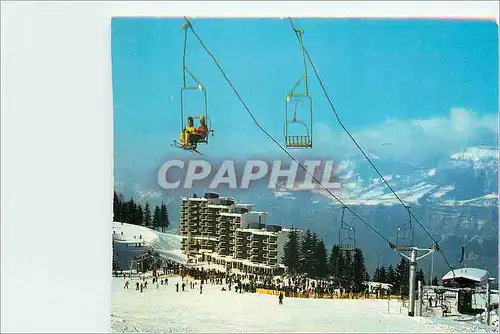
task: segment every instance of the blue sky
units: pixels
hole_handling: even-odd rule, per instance
[[[305,30],[304,42],[344,123],[363,147],[374,154],[418,161],[436,154],[447,154],[470,145],[497,145],[498,123],[498,31],[495,22],[466,21],[297,19],[295,25]],[[178,139],[180,130],[180,108],[179,101],[182,73],[183,19],[115,18],[112,22],[112,62],[114,113],[115,177],[123,181],[131,174],[156,172],[156,167],[166,159],[177,157],[191,158],[190,153],[169,146],[173,138]],[[207,46],[216,56],[241,95],[263,127],[283,143],[284,102],[286,94],[303,72],[299,45],[288,21],[276,19],[195,19],[191,22]],[[209,57],[190,32],[188,39],[187,65],[207,89],[208,107],[215,135],[208,146],[199,146],[206,160],[215,157],[253,157],[273,155],[284,159],[283,154],[255,125]],[[309,71],[309,88],[314,104],[314,147],[312,151],[292,151],[299,157],[327,156],[339,160],[357,150],[340,128],[314,75]],[[380,145],[388,141],[392,145]]]

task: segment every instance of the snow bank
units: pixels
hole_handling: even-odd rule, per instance
[[[144,247],[151,247],[163,257],[180,263],[186,263],[187,257],[180,251],[182,237],[179,235],[168,233],[163,233],[141,226],[118,222],[113,222],[113,237],[114,247],[122,259],[129,259],[134,257],[138,253],[142,252],[143,248],[125,247],[125,244],[132,244],[139,243]]]
[[[118,222],[113,222],[113,241],[120,243],[125,243],[144,242],[149,245],[153,243],[158,237],[157,232],[148,228],[141,226]]]

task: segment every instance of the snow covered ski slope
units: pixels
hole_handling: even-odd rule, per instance
[[[329,300],[284,298],[284,305],[279,305],[277,296],[245,293],[241,294],[232,291],[221,291],[221,286],[206,284],[201,295],[198,288],[191,290],[188,286],[184,292],[176,292],[175,285],[181,278],[170,278],[168,286],[160,285],[158,289],[150,284],[142,294],[134,288],[135,281],[131,281],[129,290],[123,289],[124,279],[113,278],[112,312],[112,332],[119,332],[245,332],[435,332],[490,332],[495,330],[493,326],[487,326],[471,323],[460,323],[450,318],[407,317],[406,310],[401,308],[398,301],[391,301],[388,309],[388,300]]]

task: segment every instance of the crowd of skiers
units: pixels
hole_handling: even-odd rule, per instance
[[[168,286],[168,279],[167,275],[177,275],[181,277],[181,281],[175,284],[176,293],[186,291],[186,288],[192,289],[198,289],[201,295],[205,284],[221,286],[221,291],[233,291],[236,293],[255,293],[257,288],[270,289],[284,291],[279,294],[278,302],[282,305],[284,296],[290,296],[290,292],[324,293],[338,291],[342,294],[346,290],[342,289],[335,289],[333,284],[327,282],[319,281],[315,282],[301,276],[291,276],[281,279],[271,276],[242,273],[228,273],[230,272],[214,269],[205,269],[202,267],[187,267],[181,264],[166,260],[162,267],[152,271],[152,286],[156,286],[157,290],[161,286]],[[135,290],[143,292],[149,287],[147,278],[143,274],[135,284]],[[123,274],[125,281],[124,289],[129,289],[129,284],[130,272]]]
[[[368,285],[363,284],[361,289],[356,289],[352,286],[347,286],[345,287],[328,280],[312,280],[302,275],[290,275],[283,278],[277,278],[270,276],[257,276],[255,287],[270,290],[279,290],[284,292],[286,296],[305,294],[308,296],[314,296],[327,294],[341,298],[347,294],[349,298],[354,298],[354,293],[362,293],[366,299],[369,294],[375,294],[377,298],[382,298],[391,292],[380,288],[369,287]]]

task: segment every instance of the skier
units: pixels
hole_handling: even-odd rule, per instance
[[[203,286],[203,284],[200,284],[200,294],[202,294]]]
[[[177,281],[176,286],[176,292],[179,292],[179,284]]]
[[[140,292],[142,293],[144,288],[142,283],[141,285],[140,283]]]
[[[182,291],[185,291],[185,287],[186,285],[183,281],[181,288],[182,286]]]
[[[136,289],[138,292],[139,288],[139,282],[136,282]]]
[[[129,287],[129,282],[127,279],[124,286],[124,289],[128,289]]]
[[[283,303],[283,294],[280,290],[279,299],[279,304],[282,305]]]

